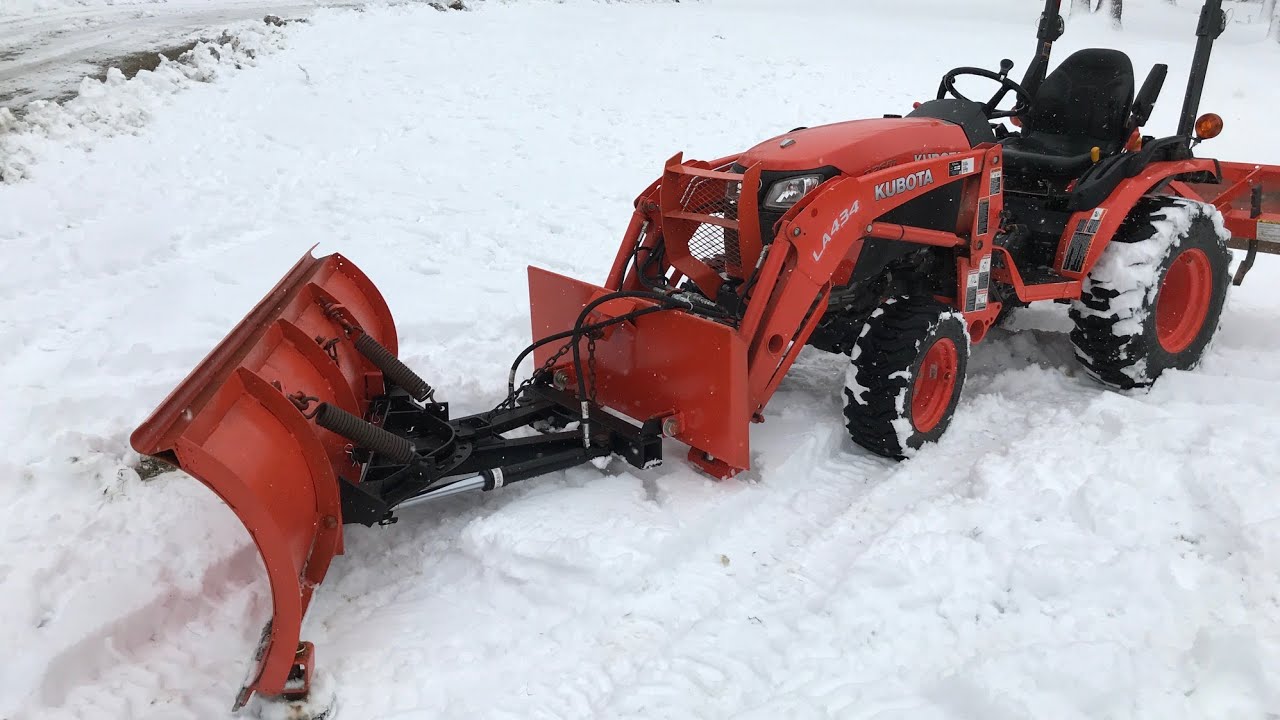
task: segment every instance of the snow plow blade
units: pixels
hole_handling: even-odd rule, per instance
[[[310,422],[304,410],[319,401],[363,418],[371,399],[384,391],[383,374],[355,345],[361,335],[378,343],[394,357],[398,342],[392,317],[380,293],[362,272],[339,254],[316,258],[308,252],[167,398],[130,437],[134,450],[174,465],[204,483],[234,511],[253,538],[268,574],[273,611],[234,709],[242,707],[252,695],[301,697],[309,690],[313,648],[299,637],[313,588],[323,580],[333,557],[343,551],[339,476],[356,483],[360,471],[348,452],[349,441]]]

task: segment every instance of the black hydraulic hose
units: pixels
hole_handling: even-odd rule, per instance
[[[741,289],[739,293],[744,302],[748,301],[750,293],[754,288],[761,275],[764,264],[767,259],[771,246],[766,246],[762,251],[758,259],[755,267],[750,277]]]
[[[519,366],[528,355],[544,345],[560,340],[568,339],[575,334],[575,330],[567,330],[544,338],[528,346],[517,356],[510,369],[508,387],[510,397],[515,394],[515,379],[518,373]],[[672,309],[665,307],[646,308],[598,323],[582,327],[582,332],[590,332],[620,323],[626,322],[645,315]]]
[[[580,338],[582,333],[590,332],[634,319],[653,312],[674,309],[686,309],[697,312],[711,308],[700,308],[681,301],[675,300],[664,294],[639,291],[620,291],[600,298],[598,302],[589,307],[593,308],[601,302],[622,297],[638,297],[653,299],[662,304],[659,308],[646,308],[598,323],[584,326],[576,324],[574,328],[542,338],[528,346],[517,356],[510,368],[508,382],[509,398],[514,396],[516,387],[515,381],[520,363],[531,353],[547,344],[576,336]]]
[[[637,270],[637,276],[642,284],[648,289],[657,291],[666,285],[666,277],[661,275],[663,282],[662,286],[649,277],[648,272],[664,251],[663,246],[660,244],[652,247],[638,247],[633,255],[633,262]],[[641,251],[645,251],[647,255],[643,261],[638,258]]]
[[[700,315],[722,319],[732,318],[732,314],[725,311],[715,312],[716,308],[701,306],[657,292],[637,291],[620,291],[607,294],[587,304],[576,320],[573,328],[541,339],[525,348],[514,361],[509,372],[508,385],[508,402],[516,395],[515,380],[520,363],[533,351],[550,343],[567,339],[572,346],[574,367],[577,378],[578,394],[582,403],[584,443],[589,445],[588,416],[585,376],[582,371],[580,342],[583,335],[614,325],[629,321],[650,314],[673,310],[683,310]],[[658,303],[655,307],[644,308],[597,323],[584,324],[587,317],[596,307],[613,300],[630,298],[645,299]]]
[[[547,337],[537,341],[527,347],[517,356],[510,369],[508,387],[509,392],[508,399],[515,395],[515,380],[520,363],[531,353],[545,345],[558,340],[570,338],[574,333],[574,330],[567,330]]]
[[[416,450],[411,441],[372,424],[338,407],[326,403],[322,403],[318,406],[314,420],[320,426],[352,441],[355,446],[374,451],[389,458],[402,465],[408,465],[416,456]]]

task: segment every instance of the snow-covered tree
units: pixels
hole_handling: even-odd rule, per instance
[[[1092,0],[1071,0],[1070,14],[1074,15],[1078,12],[1089,13],[1093,11]]]
[[[1109,12],[1112,20],[1112,24],[1117,28],[1120,28],[1122,24],[1123,6],[1123,0],[1109,0]]]
[[[1081,0],[1072,0],[1069,14],[1074,15],[1078,12],[1084,14],[1098,12],[1106,4],[1115,27],[1121,27],[1123,11],[1123,0],[1095,0]],[[1172,4],[1174,0],[1167,0]]]

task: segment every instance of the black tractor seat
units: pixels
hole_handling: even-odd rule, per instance
[[[1126,53],[1109,49],[1088,49],[1075,52],[1049,74],[1034,94],[1030,112],[1022,118],[1023,132],[1003,141],[1005,163],[1011,186],[1045,180],[1057,186],[1076,178],[1093,164],[1091,154],[1094,147],[1099,148],[1103,157],[1118,153],[1126,144],[1127,124],[1134,104],[1135,88],[1133,65]]]
[[[1035,135],[1011,138],[1005,141],[1003,154],[1007,171],[1010,175],[1041,176],[1054,179],[1076,178],[1092,165],[1092,148],[1099,147],[1106,156],[1115,151],[1105,148],[1091,140],[1075,137],[1044,134]]]

